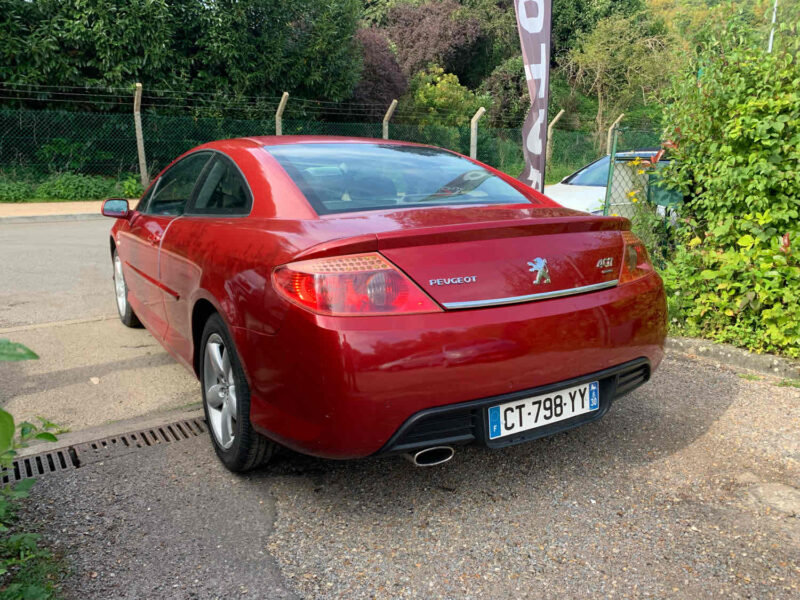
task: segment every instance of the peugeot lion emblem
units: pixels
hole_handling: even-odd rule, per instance
[[[551,283],[546,259],[537,257],[534,260],[527,263],[530,268],[530,272],[535,272],[536,276],[533,282],[534,286],[543,282],[546,283]]]

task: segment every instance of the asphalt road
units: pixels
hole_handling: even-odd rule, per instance
[[[720,598],[798,598],[800,585],[800,390],[767,380],[749,381],[728,370],[677,356],[666,360],[651,382],[618,402],[602,421],[537,442],[498,451],[467,447],[441,468],[417,469],[399,457],[335,463],[284,453],[270,465],[244,477],[224,472],[204,437],[152,447],[39,479],[21,521],[42,532],[48,543],[72,565],[63,587],[65,598],[576,598],[593,597]],[[42,355],[41,361],[0,366],[0,399],[16,413],[58,414],[75,427],[150,412],[195,400],[198,385],[156,345],[146,332],[124,329],[113,316],[103,222],[0,226],[0,312],[6,320],[0,334],[26,343]],[[82,311],[58,312],[59,305],[91,298]],[[71,249],[60,251],[59,235]]]
[[[110,219],[21,224],[0,224],[0,328],[89,318],[108,317],[115,315],[109,241]]]
[[[39,360],[20,363],[0,363],[0,404],[21,420],[41,416],[73,430],[199,402],[198,385],[192,376],[172,359],[146,331],[125,328],[118,320],[115,307],[108,239],[111,220],[100,220],[21,224],[0,224],[0,337],[24,343],[40,356]]]

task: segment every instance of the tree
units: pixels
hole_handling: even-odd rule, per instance
[[[653,99],[656,93],[670,81],[670,73],[680,66],[672,50],[672,40],[663,30],[659,23],[654,23],[639,16],[629,17],[613,16],[601,20],[592,32],[581,37],[576,47],[570,51],[563,61],[564,69],[580,89],[595,95],[597,102],[595,122],[596,131],[601,134],[615,117],[633,104],[645,104]]]
[[[341,100],[349,97],[359,77],[360,54],[355,35],[362,5],[358,0],[308,0],[304,2],[284,2],[280,0],[69,0],[0,0],[0,77],[5,82],[60,86],[128,86],[139,80],[148,88],[173,90],[180,95],[190,91],[231,96],[275,96],[286,90],[300,96]]]
[[[486,38],[477,19],[459,12],[460,6],[455,0],[437,0],[420,5],[409,3],[399,3],[390,10],[386,31],[397,50],[398,62],[409,77],[434,64],[441,66],[446,72],[453,73],[460,79],[472,70],[472,65],[476,60],[480,61],[482,52],[485,48]]]
[[[386,109],[393,99],[400,98],[406,91],[408,87],[408,80],[400,67],[385,35],[377,28],[360,29],[357,34],[357,38],[361,46],[363,55],[363,67],[360,80],[356,86],[352,98],[352,102],[370,106],[361,106],[358,112],[361,118],[375,118],[382,117]]]

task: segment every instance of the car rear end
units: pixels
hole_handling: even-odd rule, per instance
[[[355,458],[381,453],[412,453],[429,448],[474,443],[497,447],[527,441],[601,418],[616,398],[647,381],[662,358],[667,325],[663,287],[640,241],[631,234],[625,219],[594,217],[547,205],[411,207],[322,217],[315,228],[341,232],[352,222],[357,238],[341,237],[304,251],[272,271],[272,290],[286,310],[273,337],[243,330],[237,344],[243,346],[253,391],[251,420],[264,434],[297,451],[328,458]],[[364,220],[373,224],[373,236],[364,236]]]

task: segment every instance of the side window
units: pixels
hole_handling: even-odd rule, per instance
[[[209,152],[199,152],[182,159],[161,176],[147,206],[143,212],[159,215],[181,215],[184,211],[197,181],[211,156]]]
[[[230,159],[217,155],[210,167],[200,190],[189,212],[202,215],[247,215],[250,211],[252,199],[249,189],[244,179]]]
[[[143,196],[138,202],[136,206],[136,210],[140,212],[146,212],[147,208],[149,202],[157,185],[151,185]]]

